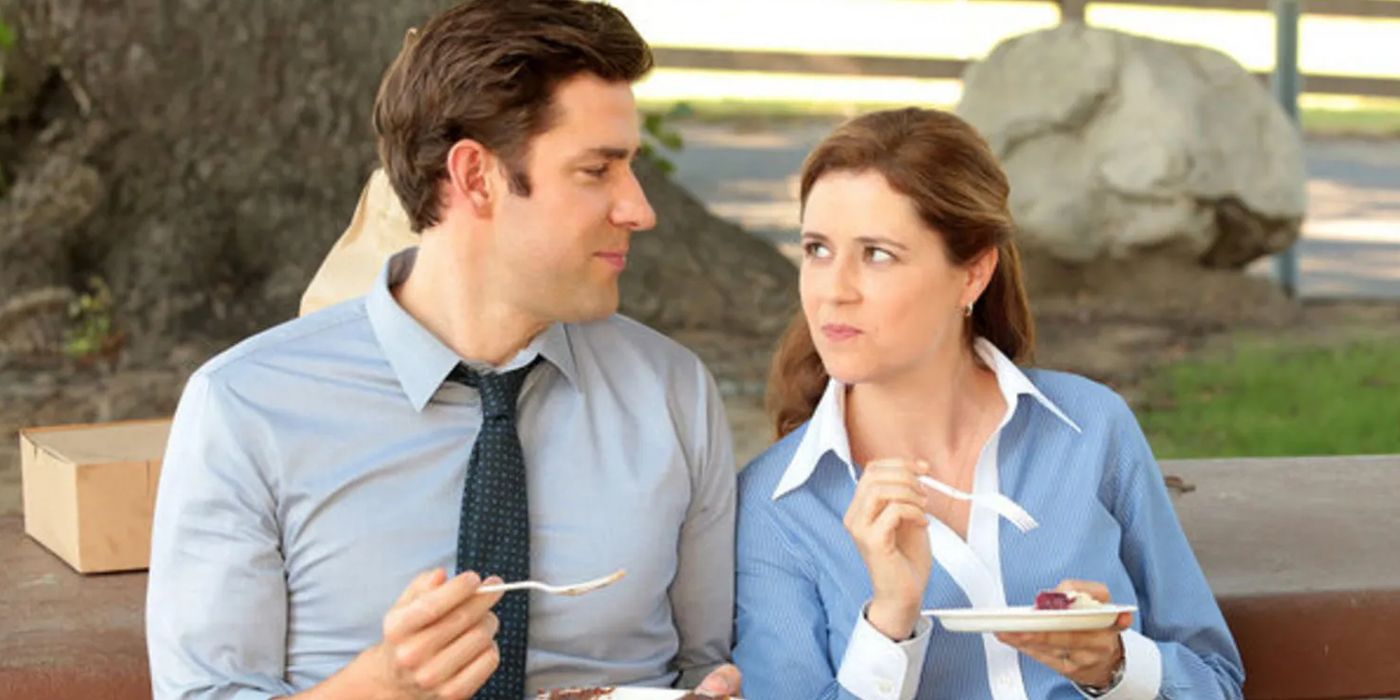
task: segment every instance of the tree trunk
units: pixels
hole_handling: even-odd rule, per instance
[[[379,79],[410,25],[419,24],[446,3],[423,0],[238,0],[0,0],[0,14],[18,36],[15,47],[0,59],[6,78],[0,100],[0,167],[8,187],[0,201],[0,303],[46,287],[81,289],[94,274],[111,286],[115,324],[127,332],[126,356],[138,362],[159,358],[171,344],[187,338],[230,340],[289,318],[318,263],[347,223],[361,187],[376,163],[369,114]],[[771,338],[782,328],[795,295],[795,269],[769,245],[714,217],[656,169],[642,163],[638,171],[662,222],[655,232],[639,235],[623,286],[623,311],[665,332],[718,331],[751,338]]]

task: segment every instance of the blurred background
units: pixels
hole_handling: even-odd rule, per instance
[[[1400,6],[1393,0],[1279,0],[982,1],[959,0],[615,0],[655,48],[659,68],[637,87],[650,152],[638,168],[662,221],[656,232],[639,236],[624,286],[624,310],[697,350],[721,382],[743,460],[759,452],[771,435],[760,405],[769,353],[795,302],[796,173],[806,152],[839,121],[872,108],[919,105],[958,111],[982,131],[1009,171],[1040,339],[1036,364],[1087,374],[1128,396],[1161,458],[1400,453]],[[0,0],[0,515],[20,510],[16,431],[22,426],[168,416],[190,371],[237,339],[291,317],[313,270],[345,226],[375,161],[368,115],[378,79],[408,28],[448,3],[296,0],[199,1]]]

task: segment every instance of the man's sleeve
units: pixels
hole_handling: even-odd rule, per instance
[[[189,699],[258,700],[289,694],[294,690],[284,680],[287,606],[285,581],[273,492],[251,457],[253,436],[241,427],[218,384],[201,371],[191,378],[177,409],[159,483],[152,533],[152,548],[146,606],[146,632],[154,699],[159,700]]]
[[[682,673],[679,685],[693,688],[712,670],[729,659],[732,639],[734,595],[734,534],[736,477],[731,434],[719,392],[707,370],[700,366],[698,370],[702,377],[697,399],[698,464],[692,465],[692,500],[679,539],[679,564],[669,595],[680,642],[677,664]]]

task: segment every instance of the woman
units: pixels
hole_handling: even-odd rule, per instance
[[[801,307],[774,359],[769,398],[780,440],[743,470],[739,492],[736,661],[745,675],[745,696],[758,700],[832,698],[1240,698],[1243,674],[1238,652],[1176,518],[1154,458],[1129,408],[1109,389],[1077,376],[1016,367],[1031,356],[1033,335],[1007,203],[1009,184],[983,140],[959,118],[939,111],[907,109],[865,115],[840,127],[809,156],[801,175],[802,225]],[[1140,616],[1121,615],[1111,630],[984,635],[947,632],[920,616],[920,609],[1028,605],[1039,590],[1056,587],[1138,607]],[[1023,535],[991,511],[938,495],[916,481],[923,474],[970,493],[1001,493],[1022,505],[1041,525]]]

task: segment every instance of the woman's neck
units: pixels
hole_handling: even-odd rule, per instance
[[[909,371],[874,382],[857,384],[849,388],[846,405],[846,421],[853,457],[859,465],[881,458],[922,459],[929,462],[937,474],[974,460],[1006,408],[994,373],[979,363],[969,346],[959,343],[957,348],[936,356]]]

